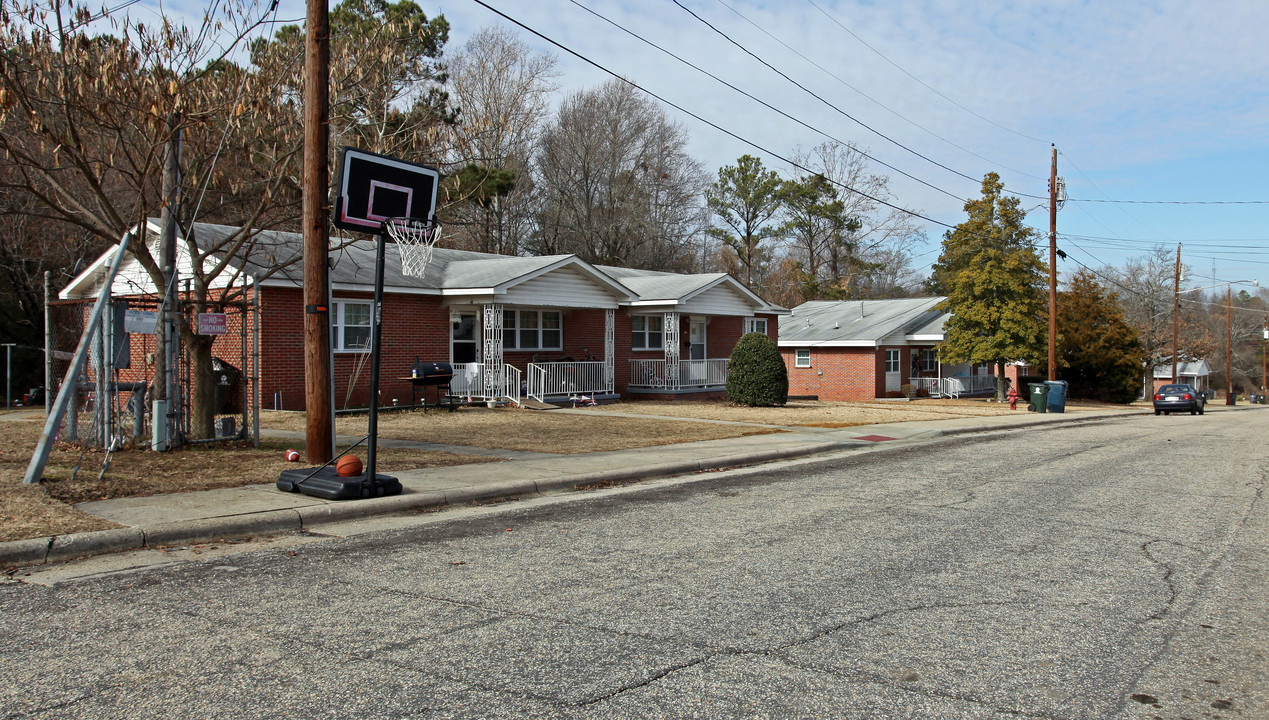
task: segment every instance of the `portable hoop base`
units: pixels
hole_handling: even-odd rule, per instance
[[[314,472],[312,468],[287,469],[281,472],[276,484],[277,489],[287,492],[299,492],[306,495],[332,500],[353,499],[388,496],[400,494],[403,488],[398,478],[380,474],[376,474],[374,483],[369,482],[368,476],[364,473],[359,475],[343,477],[338,475],[334,467],[323,467]]]

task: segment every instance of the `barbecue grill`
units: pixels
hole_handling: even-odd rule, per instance
[[[427,388],[435,388],[436,400],[432,407],[442,407],[442,400],[446,400],[445,406],[452,412],[456,407],[450,389],[451,382],[454,374],[451,364],[447,362],[420,362],[416,356],[416,362],[410,367],[410,375],[407,379],[411,384],[412,390],[411,405],[417,404],[416,392],[422,387],[423,393],[423,407],[426,411],[428,406],[427,395]]]

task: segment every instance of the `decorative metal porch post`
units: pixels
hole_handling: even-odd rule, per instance
[[[503,328],[503,306],[499,304],[484,304],[483,309],[482,338],[483,394],[488,402],[492,402],[498,397],[505,394]]]
[[[667,387],[678,389],[680,382],[680,315],[676,312],[668,312],[664,314],[663,329],[663,340],[666,371],[666,383]]]
[[[606,388],[606,392],[610,394],[615,392],[615,310],[610,308],[605,311],[605,328],[604,373]]]

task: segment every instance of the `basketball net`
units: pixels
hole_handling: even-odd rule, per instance
[[[415,218],[390,218],[384,222],[384,231],[397,245],[400,256],[403,274],[410,276],[422,276],[441,234],[441,227],[439,223],[433,222],[429,223]]]

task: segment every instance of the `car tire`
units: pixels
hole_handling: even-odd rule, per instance
[[[1154,412],[1155,415],[1158,416],[1160,415],[1162,411],[1158,409],[1155,409]]]
[[[1203,415],[1205,412],[1205,406],[1200,405],[1198,412],[1199,415]]]
[[[1192,416],[1193,416],[1197,414],[1197,411],[1193,409],[1192,408],[1190,412]]]

